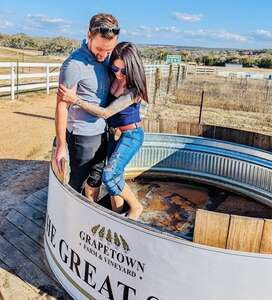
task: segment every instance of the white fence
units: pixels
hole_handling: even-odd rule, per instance
[[[58,86],[57,78],[59,74],[60,63],[32,63],[0,62],[0,94],[9,94],[12,100],[15,99],[15,94],[24,91],[31,91],[45,89],[48,95],[50,89]],[[248,72],[237,72],[227,68],[221,67],[191,66],[186,65],[186,74],[191,75],[210,75],[241,78],[264,79],[272,79],[272,73]],[[152,76],[155,73],[157,68],[160,68],[162,76],[165,77],[169,75],[169,65],[157,64],[158,65],[145,64],[145,73],[150,80]],[[22,69],[28,68],[32,70],[38,70],[34,73],[18,72]],[[27,82],[29,79],[38,79],[40,82]],[[174,71],[177,67],[177,65],[173,65]],[[6,73],[2,72],[4,68]]]
[[[233,69],[224,67],[217,67],[197,66],[187,66],[188,69],[187,72],[188,75],[212,75],[224,77],[239,78],[246,78],[262,80],[272,80],[272,71],[270,72],[259,72],[255,70],[253,71],[237,71],[237,69]]]
[[[60,68],[61,64],[59,63],[32,63],[0,62],[0,69],[7,69],[5,74],[0,73],[0,94],[10,94],[12,100],[15,99],[15,94],[22,91],[29,91],[45,89],[48,95],[50,88],[58,87],[58,82],[55,78],[59,76],[59,70],[57,72],[51,70],[53,69]],[[169,72],[169,65],[145,65],[145,72],[148,77],[154,74],[157,68],[161,68],[163,76],[167,76]],[[39,71],[35,73],[31,73],[19,72],[17,71],[22,68],[31,68],[31,70],[36,69]],[[44,82],[32,83],[23,83],[21,82],[26,79],[39,79]]]
[[[15,97],[15,93],[22,91],[30,91],[35,90],[46,89],[48,95],[51,87],[57,87],[58,83],[56,80],[52,80],[51,81],[52,77],[56,77],[59,75],[59,71],[57,72],[51,68],[57,69],[62,65],[58,63],[28,63],[4,62],[0,62],[0,69],[7,69],[7,73],[3,74],[0,71],[0,94],[10,94],[12,101]],[[22,68],[27,68],[36,69],[40,72],[32,73],[20,73],[16,71]],[[24,80],[27,79],[40,79],[45,82],[29,83],[19,83],[20,80]],[[1,81],[4,82],[4,84],[1,84]],[[43,72],[40,71],[43,70]]]

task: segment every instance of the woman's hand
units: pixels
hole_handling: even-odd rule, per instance
[[[75,104],[78,99],[78,96],[76,94],[76,86],[71,89],[66,88],[64,85],[60,84],[57,93],[58,98],[57,96],[58,101],[63,101],[69,104]]]

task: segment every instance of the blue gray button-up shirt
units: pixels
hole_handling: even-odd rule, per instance
[[[110,82],[108,74],[108,67],[107,60],[103,63],[97,62],[95,57],[87,48],[86,40],[84,40],[81,47],[73,52],[64,62],[60,70],[59,83],[65,85],[68,89],[77,86],[77,95],[82,99],[101,106],[105,106],[107,99],[110,86]],[[98,118],[86,112],[82,109],[75,105],[70,105],[68,111],[68,118],[67,127],[68,131],[78,135],[83,135],[90,136],[103,133],[105,129],[105,120],[101,118]]]

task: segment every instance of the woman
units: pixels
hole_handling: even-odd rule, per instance
[[[112,52],[109,64],[110,68],[111,87],[108,102],[108,106],[104,108],[80,99],[75,93],[75,90],[70,90],[61,85],[58,93],[61,99],[69,103],[78,105],[83,109],[94,115],[107,119],[110,134],[109,138],[108,161],[103,173],[103,182],[111,196],[112,209],[117,212],[122,212],[125,199],[130,206],[128,217],[135,220],[139,217],[143,209],[140,203],[124,180],[124,170],[126,166],[142,145],[144,137],[144,133],[141,125],[140,112],[140,100],[148,101],[145,72],[143,64],[137,49],[133,44],[126,42],[122,42],[117,45]]]

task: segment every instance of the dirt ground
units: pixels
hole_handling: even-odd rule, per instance
[[[35,191],[47,186],[48,172],[48,167],[51,154],[51,146],[54,135],[54,118],[55,92],[53,92],[47,97],[44,92],[20,95],[18,99],[14,101],[6,100],[0,98],[0,141],[0,218],[8,212],[10,207],[17,204],[23,199]]]

